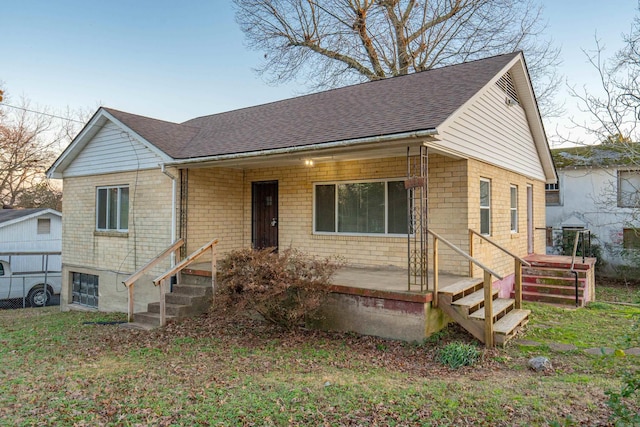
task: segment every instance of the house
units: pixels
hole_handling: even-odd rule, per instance
[[[598,245],[602,266],[602,273],[606,275],[637,277],[637,268],[640,252],[640,170],[638,166],[638,150],[635,143],[610,142],[597,145],[554,149],[552,152],[558,172],[558,183],[547,185],[546,211],[548,231],[547,245],[549,253],[557,253],[562,250],[562,236],[573,235],[574,229],[586,229],[592,231],[592,245]]]
[[[39,208],[35,209],[0,209],[0,259],[10,261],[13,271],[19,272],[40,271],[61,271],[62,227],[62,216],[60,212],[50,209]],[[58,253],[44,256],[42,254],[51,252]]]
[[[186,255],[212,239],[219,238],[218,253],[246,247],[294,247],[317,256],[341,255],[351,267],[401,270],[406,292],[408,280],[416,279],[410,292],[388,294],[355,292],[345,306],[396,310],[392,317],[403,322],[414,312],[416,329],[403,336],[408,327],[398,326],[402,338],[418,339],[433,328],[424,328],[430,313],[432,293],[422,286],[431,270],[483,277],[483,269],[469,266],[469,260],[456,254],[473,252],[474,260],[491,266],[491,271],[503,278],[501,285],[514,287],[513,257],[545,252],[545,185],[556,182],[555,170],[522,52],[518,52],[383,80],[374,81],[176,123],[145,117],[109,108],[100,108],[48,171],[50,177],[64,179],[63,262],[64,282],[61,303],[63,309],[74,308],[71,283],[88,280],[90,289],[100,289],[96,309],[126,311],[128,300],[123,280],[179,238],[186,242]],[[143,310],[159,296],[153,286],[135,286],[135,311]],[[431,254],[433,232],[442,237],[435,270]],[[145,276],[148,282],[169,267],[169,258]],[[507,251],[497,250],[481,237],[487,237]]]

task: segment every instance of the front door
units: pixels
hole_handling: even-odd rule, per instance
[[[256,182],[252,183],[252,243],[254,249],[273,248],[277,249],[278,245],[278,181],[269,181],[267,182]]]

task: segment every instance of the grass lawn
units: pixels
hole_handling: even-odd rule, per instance
[[[588,308],[574,310],[529,303],[533,318],[522,339],[535,341],[537,345],[512,344],[503,349],[482,350],[482,359],[474,366],[451,370],[437,363],[436,356],[442,347],[452,341],[474,342],[454,325],[423,343],[405,343],[358,335],[304,330],[283,331],[250,319],[225,319],[210,315],[174,324],[152,332],[124,330],[115,325],[97,323],[124,320],[124,315],[80,312],[59,312],[56,307],[0,311],[0,425],[98,426],[195,425],[207,426],[264,425],[452,426],[609,425],[610,411],[605,390],[620,390],[622,374],[640,366],[640,355],[587,355],[581,350],[589,347],[638,348],[638,331],[632,329],[640,312],[639,307],[594,303]],[[530,356],[549,356],[554,366],[553,372],[535,373],[526,367]],[[577,350],[553,351],[552,343],[576,344]],[[627,401],[634,412],[640,410],[640,401]]]

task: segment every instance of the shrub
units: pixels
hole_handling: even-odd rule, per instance
[[[481,352],[475,345],[456,342],[452,342],[440,349],[437,354],[437,361],[453,369],[457,369],[463,366],[471,366],[480,359]]]
[[[339,260],[327,258],[318,259],[295,249],[286,249],[277,254],[271,248],[260,250],[244,249],[231,252],[221,261],[219,272],[219,282],[216,299],[218,305],[237,312],[255,310],[268,321],[289,328],[296,326],[315,315],[329,290],[330,280],[337,269],[343,264]]]

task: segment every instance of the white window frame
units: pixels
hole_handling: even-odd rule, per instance
[[[518,203],[519,196],[518,195],[518,186],[511,184],[510,187],[510,224],[512,233],[518,233],[519,228],[518,225],[519,220]],[[515,200],[513,199],[515,194]]]
[[[51,219],[49,218],[38,218],[37,221],[37,234],[40,235],[46,235],[51,234]]]
[[[491,228],[492,224],[491,217],[491,180],[486,178],[480,178],[479,198],[480,220],[480,234],[490,236],[491,234]],[[482,205],[482,193],[481,188],[483,182],[488,184],[489,194],[488,193],[489,203],[487,206]],[[488,232],[483,232],[482,227],[482,211],[488,211]]]
[[[636,183],[640,178],[640,170],[635,170],[631,169],[629,170],[617,170],[617,181],[618,185],[617,190],[617,195],[618,207],[627,208],[636,208],[640,203],[640,184],[635,190],[635,194],[631,195],[625,195],[622,190],[624,180],[630,183],[629,185],[633,186],[633,184],[629,178],[633,177]],[[630,177],[626,177],[623,175],[630,175]]]
[[[120,232],[124,233],[128,232],[128,224],[126,228],[121,228],[121,216],[122,210],[121,206],[122,200],[122,189],[129,189],[129,185],[117,185],[113,186],[101,186],[96,188],[95,230],[101,232]],[[111,202],[107,192],[112,189],[117,189],[118,191],[116,211],[116,228],[109,228],[108,221],[110,216],[109,213],[111,210]],[[107,191],[106,201],[107,203],[105,215],[106,213],[107,228],[99,228],[99,222],[100,204],[99,195],[101,190]],[[129,216],[127,215],[127,225]]]
[[[318,235],[360,236],[381,237],[407,237],[406,233],[388,233],[389,222],[388,182],[404,182],[404,178],[389,178],[387,179],[353,180],[349,181],[313,182],[313,207],[312,211],[313,219],[313,234]],[[384,225],[384,233],[371,233],[341,232],[339,231],[339,195],[338,186],[343,185],[367,183],[376,183],[378,182],[384,183],[384,214],[385,218]],[[325,186],[327,185],[335,185],[334,223],[336,231],[316,231],[316,186]],[[413,230],[412,224],[408,224],[409,229]],[[407,197],[411,197],[408,193]],[[407,210],[409,208],[407,203]]]

